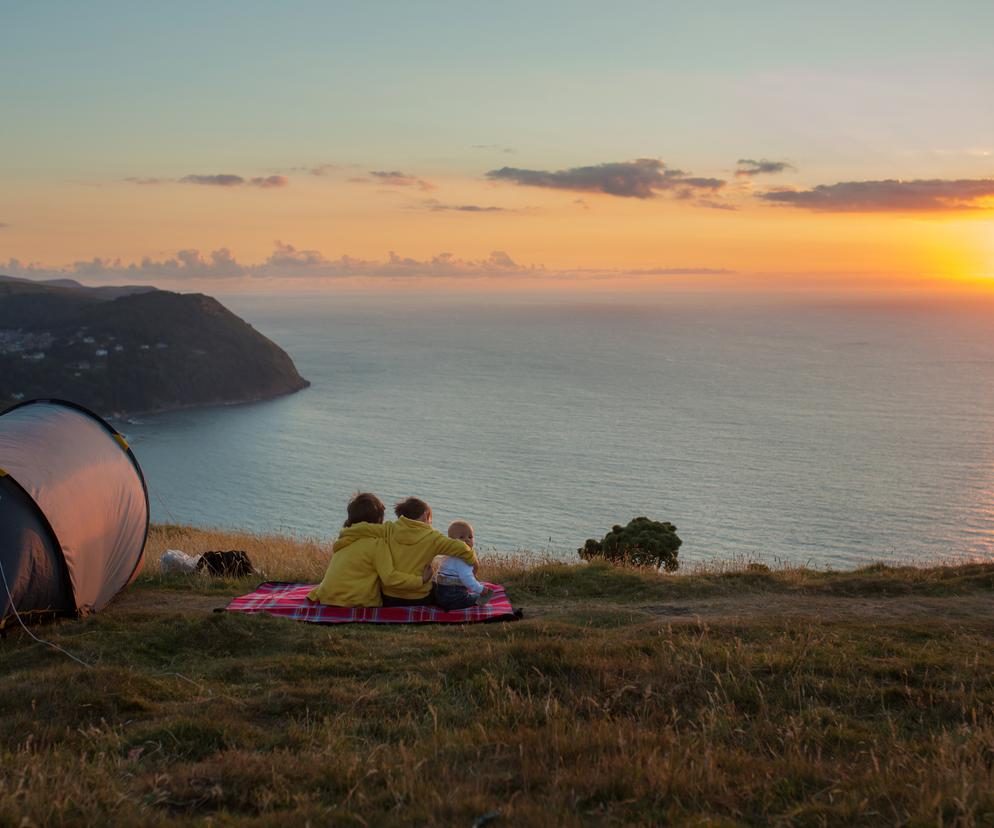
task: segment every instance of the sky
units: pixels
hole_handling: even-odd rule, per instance
[[[71,277],[90,284],[147,282],[175,288],[236,291],[339,290],[356,287],[428,290],[701,290],[882,294],[992,292],[994,283],[994,2],[614,2],[310,2],[0,3],[0,273],[29,278]]]

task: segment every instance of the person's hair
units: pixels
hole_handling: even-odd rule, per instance
[[[380,524],[384,522],[385,505],[375,494],[367,492],[360,492],[355,494],[348,504],[347,509],[347,519],[343,526],[348,527],[361,522]]]
[[[460,533],[468,530],[471,534],[474,531],[472,525],[466,521],[462,520],[455,520],[449,526],[447,532],[448,538],[455,538],[457,533]]]
[[[397,517],[405,517],[414,520],[420,520],[426,513],[430,519],[432,513],[430,508],[426,502],[416,497],[410,497],[402,501],[398,502],[395,506],[394,510]]]

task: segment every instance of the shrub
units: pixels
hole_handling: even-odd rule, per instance
[[[588,539],[578,551],[581,558],[588,560],[599,557],[610,561],[629,563],[641,566],[663,566],[667,572],[675,571],[679,565],[677,557],[682,541],[676,534],[676,527],[672,523],[655,521],[643,516],[635,518],[626,526],[615,525],[602,540]]]

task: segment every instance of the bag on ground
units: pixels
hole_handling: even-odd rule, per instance
[[[160,572],[163,574],[180,573],[189,574],[194,572],[197,568],[199,559],[176,549],[167,549],[160,560]]]
[[[224,577],[242,577],[257,574],[246,552],[238,550],[229,550],[227,551],[209,551],[204,553],[196,565],[197,570],[212,575]]]

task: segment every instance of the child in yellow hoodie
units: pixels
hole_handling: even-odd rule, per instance
[[[474,551],[464,542],[450,538],[431,527],[432,511],[425,501],[411,497],[395,505],[396,522],[388,523],[387,541],[395,568],[400,572],[413,576],[417,574],[430,576],[430,563],[437,554],[459,558],[472,565],[478,563]],[[382,581],[382,606],[398,606],[429,605],[434,603],[431,584],[426,582],[413,587]]]
[[[347,519],[339,536],[333,546],[333,554],[321,584],[308,594],[309,600],[328,605],[350,607],[381,607],[381,586],[397,590],[414,591],[421,589],[430,577],[430,572],[418,576],[401,572],[395,568],[387,539],[394,524],[384,524],[385,506],[373,493],[358,493],[348,504]]]

